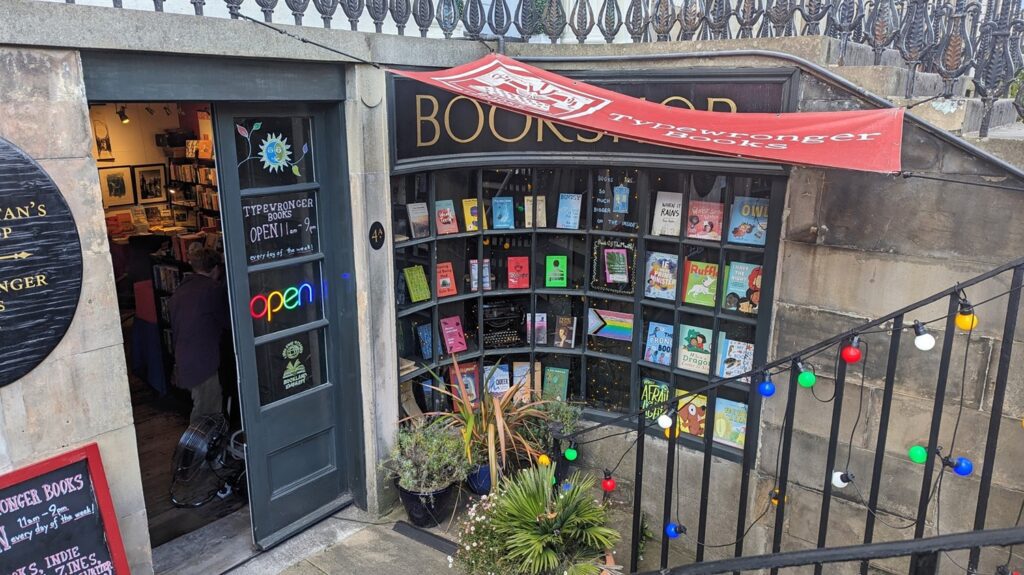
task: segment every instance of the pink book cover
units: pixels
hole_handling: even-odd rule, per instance
[[[442,336],[447,350],[449,354],[460,352],[467,350],[467,346],[460,318],[456,316],[440,318],[440,324]]]
[[[719,241],[722,237],[721,229],[723,216],[723,204],[716,202],[695,201],[690,201],[686,226],[686,236],[690,238],[705,239]]]

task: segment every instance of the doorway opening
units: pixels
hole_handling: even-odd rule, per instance
[[[222,231],[214,129],[209,103],[135,102],[90,103],[90,119],[94,133],[93,152],[97,165],[117,293],[150,538],[154,548],[246,507],[247,503],[243,434],[241,430],[237,375],[226,277],[227,263]]]

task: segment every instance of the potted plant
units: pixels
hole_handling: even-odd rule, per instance
[[[547,466],[526,469],[503,481],[496,494],[483,499],[471,508],[461,529],[460,547],[454,559],[466,575],[482,575],[488,573],[543,575],[599,575],[609,564],[610,551],[620,538],[618,532],[608,526],[607,508],[593,497],[594,479],[576,472],[567,483],[552,488],[553,468]]]
[[[420,527],[434,527],[450,513],[456,484],[466,478],[470,468],[460,437],[449,428],[436,421],[420,421],[401,426],[389,458],[383,466],[395,479],[402,502],[412,523]]]

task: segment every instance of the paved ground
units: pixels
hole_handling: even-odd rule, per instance
[[[402,535],[385,526],[369,526],[317,555],[304,559],[282,572],[282,575],[368,575],[382,573],[393,575],[416,575],[449,572],[448,562],[445,554]]]

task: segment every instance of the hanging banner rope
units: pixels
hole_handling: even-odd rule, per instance
[[[886,173],[899,172],[904,108],[833,112],[771,113],[734,113],[694,111],[649,102],[601,88],[528,65],[502,55],[492,54],[473,62],[445,70],[425,72],[390,71],[465,97],[505,109],[577,128],[621,137],[647,143],[725,156],[750,158],[797,165],[817,166]]]

